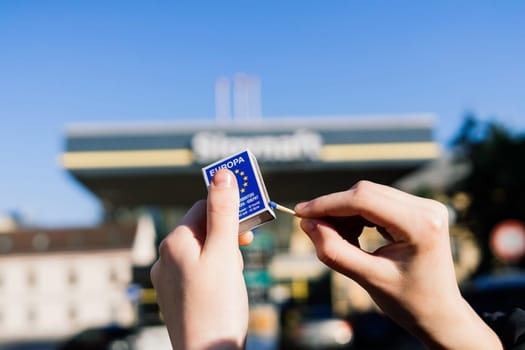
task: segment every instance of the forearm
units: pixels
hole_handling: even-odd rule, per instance
[[[177,332],[169,332],[172,346],[174,350],[241,350],[245,348],[245,339],[240,340],[235,337],[219,336],[208,334],[195,334],[190,337],[188,337],[183,341],[174,334],[172,334]]]
[[[436,318],[428,320],[422,321],[414,330],[415,335],[423,342],[428,349],[465,350],[481,350],[485,349],[490,350],[503,350],[504,348],[501,341],[496,334],[476,313],[465,300],[461,299],[457,306],[448,312],[436,315]]]
[[[216,291],[214,297],[224,302],[215,305],[205,304],[205,300],[199,300],[194,293],[190,298],[192,300],[184,300],[183,304],[181,308],[174,306],[169,309],[176,310],[166,315],[165,319],[172,346],[174,350],[240,350],[245,348],[245,344],[247,333],[247,323],[248,311],[243,308],[248,303],[243,301],[244,298],[238,297],[235,299],[243,307],[229,307],[233,302],[228,302],[228,297],[223,297],[219,291]],[[200,284],[202,290],[208,289]],[[229,285],[235,284],[230,281]],[[207,292],[205,296],[211,294]]]

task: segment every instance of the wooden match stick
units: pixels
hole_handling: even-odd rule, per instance
[[[276,209],[282,212],[292,215],[296,216],[296,212],[293,210],[289,208],[283,206],[272,201],[270,201],[269,204],[272,209]]]

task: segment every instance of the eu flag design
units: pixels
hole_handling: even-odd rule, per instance
[[[239,214],[240,226],[240,233],[249,230],[267,221],[274,219],[275,215],[269,204],[268,196],[256,159],[248,149],[242,152],[216,162],[207,166],[202,169],[205,180],[207,186],[209,186],[214,175],[217,171],[224,168],[228,169],[234,173],[238,184],[240,200]]]

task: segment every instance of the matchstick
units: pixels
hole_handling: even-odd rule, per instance
[[[296,212],[293,210],[289,208],[283,206],[272,201],[270,201],[269,204],[272,209],[276,209],[282,212],[292,215],[296,216]]]

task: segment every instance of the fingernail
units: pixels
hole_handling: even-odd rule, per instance
[[[303,202],[296,204],[296,205],[294,209],[296,210],[294,211],[300,211],[306,208],[309,204],[309,202]]]
[[[317,226],[318,224],[317,220],[308,219],[304,219],[303,222],[304,228],[307,233],[315,233],[317,230]]]
[[[214,175],[213,180],[214,185],[220,187],[231,187],[232,185],[232,177],[230,172],[226,170],[220,170]]]

